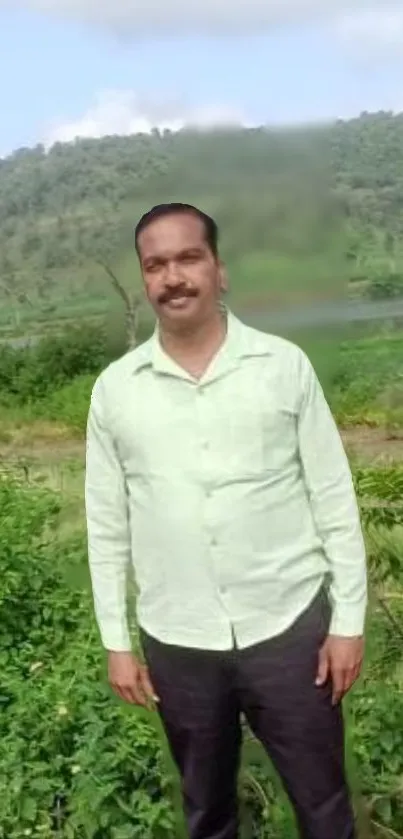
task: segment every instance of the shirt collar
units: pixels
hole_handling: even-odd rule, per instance
[[[225,308],[227,323],[227,332],[226,337],[213,363],[214,373],[214,379],[218,375],[237,365],[242,358],[265,356],[273,355],[274,348],[270,335],[256,330],[246,325],[233,314],[229,309]],[[133,361],[132,368],[133,372],[137,372],[146,367],[151,367],[158,373],[187,377],[185,372],[164,352],[159,339],[159,327],[157,323],[151,337],[145,342],[133,351]],[[211,379],[211,375],[207,378]]]

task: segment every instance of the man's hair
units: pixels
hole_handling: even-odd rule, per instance
[[[186,203],[170,203],[156,205],[149,211],[142,216],[135,229],[135,246],[138,256],[140,256],[138,240],[141,233],[153,222],[159,219],[179,214],[191,214],[198,218],[202,223],[205,231],[205,239],[215,258],[218,256],[218,240],[219,236],[218,229],[216,222],[208,215],[194,206]]]

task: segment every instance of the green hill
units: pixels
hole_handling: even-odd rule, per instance
[[[214,214],[223,232],[223,252],[230,265],[234,295],[255,304],[302,295],[339,297],[346,278],[355,292],[388,297],[402,292],[403,252],[398,241],[403,231],[403,115],[378,113],[320,128],[309,128],[285,132],[266,129],[170,133],[86,140],[54,145],[47,153],[43,147],[20,149],[0,162],[0,297],[3,323],[33,313],[102,311],[111,293],[99,259],[117,268],[126,284],[139,281],[133,250],[133,227],[141,214],[155,203],[173,200],[189,201]]]

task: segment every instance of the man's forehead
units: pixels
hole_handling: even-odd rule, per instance
[[[143,253],[151,251],[159,251],[166,248],[168,245],[172,248],[178,248],[197,247],[205,244],[205,233],[203,224],[201,220],[190,214],[180,214],[169,216],[152,221],[141,233],[139,237],[139,244]]]

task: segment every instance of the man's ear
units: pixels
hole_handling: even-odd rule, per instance
[[[220,261],[219,268],[219,275],[220,291],[225,294],[228,290],[228,278],[226,266]]]

